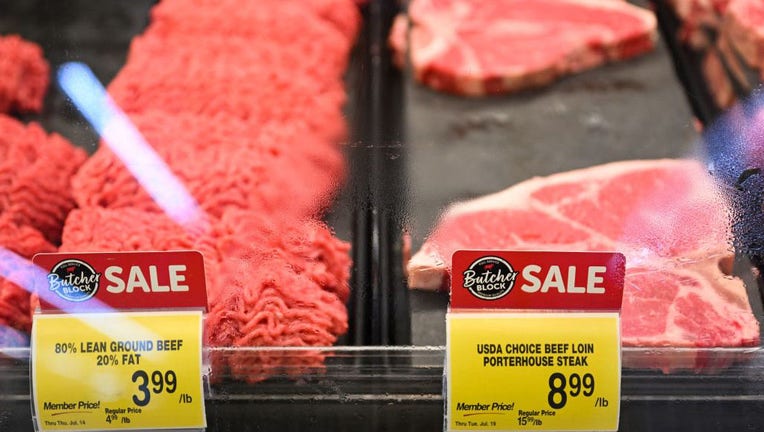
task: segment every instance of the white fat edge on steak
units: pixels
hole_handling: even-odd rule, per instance
[[[463,214],[492,210],[507,210],[511,209],[536,210],[567,224],[590,235],[588,240],[611,246],[611,250],[622,252],[633,259],[627,261],[627,268],[649,264],[656,268],[662,267],[667,260],[661,258],[653,260],[636,250],[623,250],[625,245],[617,239],[612,239],[557,212],[553,205],[542,204],[532,200],[531,195],[542,187],[575,182],[585,179],[593,186],[598,181],[608,181],[613,179],[613,172],[620,176],[636,171],[648,169],[680,169],[690,167],[697,168],[698,173],[704,172],[699,161],[688,159],[660,159],[656,160],[640,160],[620,161],[543,176],[537,176],[521,182],[501,191],[466,201],[452,204],[443,212],[436,226],[448,219]],[[413,255],[407,266],[410,288],[425,290],[438,290],[442,288],[450,267],[450,257],[444,257],[428,239],[419,251]],[[709,248],[682,257],[683,264],[711,260],[720,265],[728,260],[733,253],[731,245],[721,245],[714,241],[708,244]],[[693,185],[694,189],[703,199],[714,200],[723,200],[721,193],[708,175],[708,180]],[[715,227],[724,230],[727,237],[730,226]]]
[[[459,65],[453,84],[458,93],[464,96],[483,96],[488,93],[483,69],[472,47],[462,42],[457,33],[457,29],[463,30],[471,24],[462,17],[468,16],[471,6],[466,2],[453,1],[450,8],[440,9],[433,6],[431,0],[414,0],[409,9],[409,15],[416,28],[411,33],[411,45],[414,49],[408,50],[415,78],[424,83],[424,74],[428,65],[449,49],[458,49],[464,62]],[[542,87],[552,82],[561,74],[575,73],[593,68],[609,61],[618,60],[624,57],[614,33],[610,28],[591,23],[582,26],[601,27],[600,33],[605,40],[604,51],[584,44],[562,64],[553,61],[531,73],[525,66],[508,67],[500,73],[502,92],[512,92],[527,88]],[[657,41],[658,36],[656,19],[653,12],[619,0],[554,0],[555,2],[600,9],[609,9],[617,13],[624,13],[642,21],[653,47]],[[502,18],[498,17],[494,22],[476,24],[476,29],[485,35],[519,32],[543,35],[549,30],[542,24]],[[406,50],[405,36],[402,40],[393,46],[401,57]],[[436,74],[429,78],[431,87],[440,88]]]

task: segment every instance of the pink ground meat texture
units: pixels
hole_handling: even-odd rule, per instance
[[[87,157],[84,151],[71,145],[67,140],[56,134],[47,135],[40,126],[34,123],[25,125],[12,118],[0,114],[0,212],[19,226],[29,226],[40,231],[47,240],[55,244],[59,241],[61,231],[66,215],[75,205],[71,194],[70,179]]]
[[[307,216],[317,213],[326,208],[343,178],[342,155],[338,148],[312,136],[304,130],[293,130],[277,125],[261,125],[258,129],[232,117],[203,117],[187,114],[171,115],[154,111],[132,116],[133,122],[194,197],[205,211],[214,216],[220,216],[225,208],[232,207],[262,211],[270,214]],[[83,166],[73,180],[74,195],[80,207],[97,206],[116,208],[132,207],[155,211],[160,209],[108,147],[102,146]],[[295,181],[294,172],[299,172],[301,181]]]
[[[261,0],[249,3],[235,0],[163,0],[152,11],[152,21],[160,27],[166,25],[172,29],[180,28],[184,29],[206,27],[213,28],[218,32],[244,32],[248,33],[259,31],[255,29],[251,30],[246,27],[264,27],[270,29],[275,26],[288,25],[276,22],[280,20],[289,21],[293,13],[298,13],[300,24],[317,19],[335,28],[351,45],[360,27],[360,16],[356,5],[350,0]],[[262,18],[268,20],[266,24],[257,19]],[[256,24],[264,23],[259,26],[250,24],[254,21]],[[221,26],[220,22],[225,22],[226,26]]]
[[[350,262],[347,253],[350,246],[334,238],[321,222],[266,218],[256,213],[232,211],[225,214],[221,221],[213,218],[210,231],[194,239],[163,215],[131,209],[119,211],[92,208],[85,210],[75,210],[68,219],[63,237],[62,251],[96,251],[196,249],[204,253],[210,311],[205,323],[207,343],[216,346],[330,346],[347,328],[347,315],[343,301],[348,292],[347,282]],[[319,366],[322,359],[320,355],[294,359],[264,354],[260,359],[264,364],[251,363],[252,359],[216,356],[213,360],[217,377],[229,367],[236,376],[255,381],[263,379],[270,369],[286,365]]]
[[[42,50],[37,44],[27,41],[16,35],[0,36],[0,113],[7,113],[12,111],[21,112],[38,112],[42,110],[43,101],[49,82],[49,66],[43,56]]]
[[[27,290],[17,285],[14,281],[24,280],[23,269],[14,265],[13,260],[6,259],[7,253],[25,259],[31,259],[34,254],[45,252],[53,252],[57,249],[52,245],[36,230],[27,226],[18,226],[4,214],[0,219],[0,274],[9,275],[9,278],[0,278],[0,334],[3,327],[7,326],[27,333],[31,330],[30,295]],[[2,346],[2,337],[0,337],[0,346]]]
[[[204,254],[210,312],[205,323],[206,343],[215,346],[331,346],[347,328],[347,314],[344,303],[349,293],[349,246],[334,237],[324,224],[313,219],[325,210],[343,180],[344,166],[340,143],[348,134],[341,109],[346,100],[343,81],[349,51],[361,20],[351,0],[260,0],[254,8],[229,0],[165,0],[153,9],[150,27],[132,43],[126,65],[109,86],[109,93],[198,202],[207,219],[192,236],[165,216],[112,152],[103,145],[72,180],[75,197],[82,209],[74,211],[67,220],[61,251],[197,249]],[[221,377],[227,371],[248,381],[259,381],[282,366],[291,366],[290,372],[322,365],[322,354],[292,357],[268,353],[253,364],[252,358],[213,356],[214,377]],[[284,16],[298,18],[302,13],[302,20],[283,22]]]
[[[296,84],[304,81],[311,81],[314,85],[313,92],[318,92],[332,83],[342,84],[341,80],[348,63],[348,50],[337,48],[337,40],[313,39],[291,35],[288,47],[283,46],[288,42],[276,40],[269,30],[268,34],[253,36],[236,35],[232,36],[210,35],[195,33],[173,33],[166,35],[148,32],[134,39],[131,45],[126,67],[122,70],[131,72],[160,58],[170,59],[163,66],[177,66],[190,69],[186,74],[195,75],[210,71],[223,77],[229,72],[231,78],[256,80],[270,77],[257,72],[262,70],[289,75]],[[169,69],[173,77],[183,71]],[[241,83],[237,80],[228,82],[236,87]],[[312,38],[319,37],[315,33]],[[167,83],[174,84],[174,80]]]
[[[109,86],[109,91],[119,106],[129,114],[151,109],[159,110],[174,114],[187,113],[209,116],[224,115],[245,121],[255,126],[275,122],[288,127],[296,123],[307,125],[311,132],[332,142],[345,138],[346,129],[342,108],[346,98],[342,81],[319,51],[307,58],[303,52],[295,52],[278,45],[248,44],[247,40],[215,38],[190,41],[174,38],[166,46],[162,40],[142,40],[130,57],[130,61]],[[157,58],[163,58],[161,68],[154,67]],[[307,68],[300,64],[316,65]]]
[[[297,223],[279,218],[271,218],[259,212],[255,213],[233,209],[225,212],[221,220],[214,224],[212,235],[216,240],[216,248],[221,257],[231,256],[231,251],[241,250],[252,245],[257,245],[265,249],[268,256],[287,263],[292,270],[302,275],[306,275],[324,290],[335,295],[344,303],[349,297],[349,288],[348,284],[350,263],[349,254],[349,245],[335,238],[323,222],[307,219]]]

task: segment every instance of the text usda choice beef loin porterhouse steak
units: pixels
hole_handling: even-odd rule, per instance
[[[742,346],[758,344],[759,326],[751,310],[743,282],[729,275],[732,257],[728,240],[729,219],[723,198],[700,164],[690,160],[654,160],[619,162],[527,180],[498,193],[451,206],[445,213],[431,236],[411,259],[408,266],[410,287],[426,289],[444,289],[449,286],[450,256],[458,249],[489,249],[599,251],[618,251],[626,254],[627,264],[622,314],[622,343],[628,346],[668,346],[691,347]]]
[[[651,12],[623,1],[603,0],[498,0],[487,2],[476,0],[413,0],[409,7],[410,33],[408,39],[410,61],[415,79],[435,89],[470,96],[509,92],[548,84],[561,76],[592,68],[608,62],[630,58],[651,50],[656,40],[656,20]],[[407,22],[399,16],[389,40],[399,62],[405,59]]]

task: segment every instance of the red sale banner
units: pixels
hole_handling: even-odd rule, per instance
[[[202,254],[195,251],[171,251],[167,252],[64,253],[38,254],[32,259],[36,267],[33,277],[35,290],[39,296],[42,311],[85,312],[94,311],[169,308],[202,308],[207,311],[205,275]]]
[[[451,307],[455,309],[525,309],[618,311],[621,306],[625,269],[625,258],[621,253],[598,252],[573,252],[464,250],[454,253],[452,265]]]

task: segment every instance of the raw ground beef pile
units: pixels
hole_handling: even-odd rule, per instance
[[[437,90],[472,96],[509,92],[546,85],[563,76],[595,67],[608,62],[631,58],[649,51],[654,47],[656,36],[656,20],[652,13],[623,1],[599,0],[501,0],[486,2],[478,0],[412,0],[408,9],[410,32],[408,36],[408,55],[414,76],[420,82]],[[390,41],[399,62],[405,60],[407,22],[399,17],[393,28]]]
[[[39,125],[33,123],[25,125],[10,117],[0,115],[0,213],[19,226],[28,226],[37,230],[49,241],[55,244],[59,242],[62,226],[67,214],[75,206],[69,187],[70,179],[85,161],[86,155],[83,150],[74,147],[65,139],[56,133],[48,135]]]
[[[12,118],[0,114],[0,247],[3,254],[10,252],[28,260],[37,252],[53,252],[60,239],[65,217],[74,206],[74,200],[69,187],[70,179],[86,158],[85,152],[72,146],[68,141],[56,134],[47,134],[35,123],[25,125]],[[6,326],[26,332],[31,331],[31,320],[29,310],[29,293],[12,282],[14,273],[19,270],[12,261],[4,258],[0,260],[0,274],[11,276],[0,280],[0,329]],[[0,335],[0,346],[4,342]]]
[[[49,66],[43,55],[42,50],[38,45],[24,40],[16,35],[0,36],[0,113],[19,112],[41,112],[44,97],[49,83]]]
[[[410,287],[440,289],[448,287],[451,254],[458,249],[568,250],[617,251],[625,254],[627,263],[622,314],[622,343],[628,346],[727,347],[759,344],[759,325],[751,310],[743,281],[730,275],[732,259],[729,214],[724,200],[703,167],[692,160],[657,160],[619,162],[527,180],[501,192],[452,206],[446,212],[432,234],[408,265]]]
[[[204,254],[210,312],[205,322],[207,344],[228,347],[266,346],[330,346],[347,328],[347,316],[344,304],[349,294],[347,282],[349,275],[349,245],[335,238],[322,222],[307,220],[297,224],[292,220],[267,217],[255,212],[232,209],[227,210],[208,233],[201,236],[193,236],[164,215],[136,209],[120,209],[91,208],[73,211],[67,222],[61,251],[119,251],[196,249]],[[234,375],[250,381],[262,380],[281,366],[292,366],[285,371],[299,374],[301,366],[316,367],[322,359],[321,355],[295,356],[288,357],[266,353],[255,355],[245,353],[229,355],[213,354],[213,373],[217,376],[224,374],[229,364]]]
[[[208,345],[228,347],[269,346],[330,346],[347,328],[346,300],[349,294],[349,245],[335,238],[319,219],[338,190],[345,176],[341,143],[347,136],[342,109],[346,99],[343,76],[360,22],[358,8],[352,0],[261,0],[256,2],[197,0],[163,0],[153,8],[148,29],[132,41],[126,64],[109,86],[109,93],[200,206],[206,217],[205,230],[190,232],[166,216],[107,145],[102,144],[71,182],[79,209],[67,219],[61,251],[94,251],[197,249],[205,255],[210,311],[204,328]],[[257,382],[281,366],[319,366],[323,356],[283,356],[267,353],[254,358],[252,354],[215,357],[213,375],[221,378],[228,370],[240,378]]]
[[[256,128],[223,113],[210,116],[182,112],[170,113],[152,108],[132,115],[131,119],[147,140],[208,214],[219,217],[224,209],[231,207],[254,209],[283,217],[290,215],[307,216],[315,214],[325,207],[337,189],[342,178],[343,163],[341,153],[333,145],[317,136],[276,123],[265,123]],[[73,181],[75,198],[81,207],[100,206],[111,208],[139,208],[149,211],[159,211],[159,207],[114,154],[106,147],[102,147],[89,159]]]

